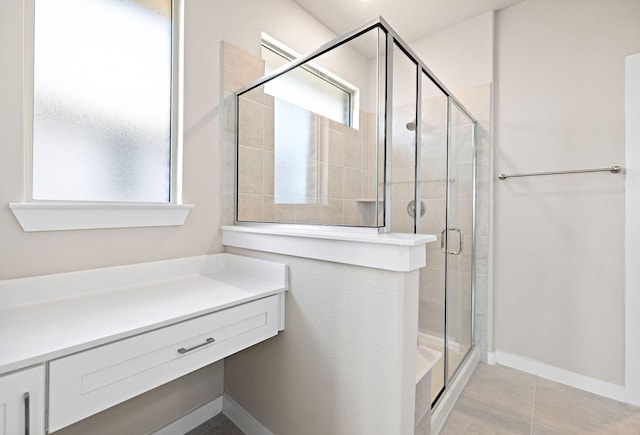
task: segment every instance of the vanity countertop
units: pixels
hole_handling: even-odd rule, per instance
[[[288,287],[287,265],[229,254],[215,254],[202,256],[50,275],[4,280],[0,281],[0,375],[46,361],[234,306],[239,305],[286,291]]]

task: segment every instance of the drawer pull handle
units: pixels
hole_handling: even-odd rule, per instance
[[[182,348],[178,349],[178,353],[183,354],[215,342],[215,339],[211,337],[208,337],[205,342],[197,345],[190,348]]]
[[[30,433],[30,397],[28,392],[25,392],[23,396],[24,402],[24,409],[25,427],[24,425],[25,431],[25,435],[29,435]]]

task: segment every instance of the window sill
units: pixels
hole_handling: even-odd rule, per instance
[[[183,225],[189,212],[193,205],[183,204],[139,203],[76,203],[70,202],[40,203],[10,203],[9,207],[25,232],[118,228],[168,226]]]

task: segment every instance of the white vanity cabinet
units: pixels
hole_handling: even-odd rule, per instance
[[[0,376],[0,435],[44,435],[45,400],[45,372],[43,364],[28,369]]]
[[[210,255],[54,275],[0,281],[0,435],[42,434],[55,431],[276,335],[284,328],[284,293],[288,288],[287,265],[228,254]],[[29,425],[25,427],[27,413]]]

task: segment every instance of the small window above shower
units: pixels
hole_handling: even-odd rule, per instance
[[[310,62],[276,80],[266,83],[264,89],[265,93],[272,96],[276,99],[303,108],[350,127],[357,127],[357,113],[359,93],[357,87],[331,71],[314,63]],[[266,33],[262,33],[261,56],[265,63],[265,75],[269,75],[301,55]]]

